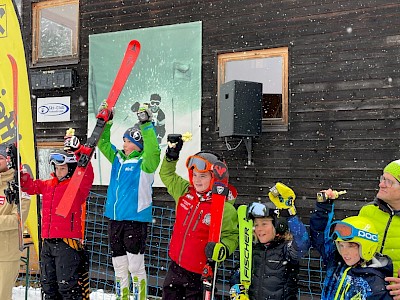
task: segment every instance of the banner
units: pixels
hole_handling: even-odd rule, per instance
[[[88,106],[88,132],[90,133],[95,125],[98,106],[108,95],[118,69],[127,44],[130,40],[135,39],[141,43],[141,53],[116,105],[111,134],[111,141],[118,149],[122,149],[124,132],[130,127],[137,123],[137,110],[140,103],[149,103],[151,109],[161,151],[163,158],[167,145],[167,135],[173,133],[181,133],[190,132],[193,136],[192,141],[184,143],[177,166],[177,174],[187,178],[187,171],[185,163],[187,157],[199,151],[201,146],[201,80],[202,58],[202,22],[196,22],[188,23],[89,35],[89,83]],[[96,154],[92,160],[95,173],[95,179],[94,184],[103,185],[108,185],[110,180],[111,165],[96,147]],[[157,170],[154,183],[155,187],[164,186],[159,177]]]
[[[12,0],[0,0],[0,144],[5,143],[11,143],[16,140],[14,122],[13,97],[17,97],[18,105],[19,147],[22,163],[29,165],[34,176],[36,173],[35,150],[31,106],[31,100],[27,69],[24,46],[20,29],[20,25],[16,9]],[[36,253],[38,253],[38,233],[36,197],[32,195],[31,200],[30,210],[26,224],[29,230],[32,239],[35,245]],[[11,64],[15,61],[14,68]]]

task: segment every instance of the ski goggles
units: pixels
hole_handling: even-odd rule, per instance
[[[378,234],[374,234],[370,232],[363,230],[358,229],[351,225],[347,223],[339,221],[335,222],[333,222],[330,228],[330,232],[329,237],[335,241],[338,237],[339,238],[344,241],[350,241],[356,237],[375,242],[378,242]]]
[[[56,165],[61,165],[71,163],[76,163],[77,161],[75,157],[76,156],[69,156],[59,153],[50,153],[49,158],[49,163],[53,163]]]
[[[212,170],[212,164],[208,161],[202,157],[194,155],[189,157],[188,158],[186,162],[186,166],[189,170],[193,169],[198,172],[202,173],[207,172]]]
[[[160,101],[156,100],[151,100],[150,103],[151,106],[159,106],[160,105]]]

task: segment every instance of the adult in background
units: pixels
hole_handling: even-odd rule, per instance
[[[19,272],[20,264],[21,252],[19,249],[19,233],[18,228],[19,218],[17,214],[17,205],[14,203],[9,203],[6,198],[4,191],[8,186],[8,182],[12,181],[14,177],[14,169],[8,169],[6,161],[6,144],[0,144],[0,299],[8,300],[12,300],[12,290]],[[25,193],[23,193],[21,201],[23,222],[25,221],[29,212],[30,202],[30,197]]]
[[[400,300],[400,280],[399,276],[400,268],[400,185],[400,160],[390,162],[384,169],[380,179],[379,190],[374,201],[361,208],[359,215],[374,220],[374,224],[379,234],[379,243],[378,252],[390,256],[393,261],[393,277],[387,277],[385,280],[393,284],[387,286],[394,300]]]

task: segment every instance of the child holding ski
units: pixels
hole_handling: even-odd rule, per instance
[[[393,299],[386,287],[387,283],[383,278],[392,276],[393,266],[391,259],[387,256],[378,253],[379,238],[378,233],[374,226],[372,221],[364,217],[358,216],[354,216],[346,218],[341,221],[333,221],[334,213],[334,208],[333,199],[338,198],[338,192],[328,189],[320,192],[317,197],[316,210],[312,213],[310,221],[310,229],[312,244],[320,253],[327,268],[327,271],[323,286],[321,300],[342,299],[346,300],[355,299]]]
[[[17,205],[16,203],[10,203],[6,198],[5,191],[8,187],[9,182],[13,181],[15,170],[8,168],[6,159],[7,155],[6,151],[7,145],[4,143],[0,145],[0,299],[11,300],[12,298],[12,290],[19,272],[20,264],[21,252],[19,249],[19,233],[18,226],[19,221]],[[23,223],[26,219],[29,211],[30,203],[30,198],[28,194],[23,193],[21,201],[21,212]]]
[[[279,182],[269,191],[269,197],[272,203],[253,203],[247,207],[247,219],[253,220],[254,224],[254,233],[255,241],[252,248],[252,260],[251,281],[248,293],[250,299],[254,300],[271,299],[297,299],[298,291],[298,284],[299,262],[302,257],[308,250],[310,245],[309,238],[306,228],[297,215],[294,203],[295,199],[295,195],[294,190]],[[244,288],[242,283],[233,286],[230,291],[231,299],[246,299],[246,285]]]
[[[137,112],[139,124],[127,129],[123,136],[123,149],[119,151],[110,141],[110,131],[112,123],[108,122],[98,144],[99,149],[112,164],[110,183],[108,189],[104,215],[109,219],[108,234],[116,282],[116,289],[117,299],[129,299],[129,276],[131,275],[135,288],[135,293],[139,294],[137,299],[147,299],[147,279],[144,261],[144,254],[147,236],[147,229],[148,223],[152,222],[152,186],[154,179],[154,174],[160,162],[160,151],[154,126],[152,122],[152,115],[147,105],[142,105]]]
[[[208,242],[210,223],[212,217],[211,206],[213,200],[211,189],[215,179],[212,170],[213,164],[223,159],[217,154],[206,150],[189,157],[186,161],[186,165],[189,175],[189,182],[176,174],[176,167],[183,141],[181,136],[167,135],[168,145],[160,170],[160,176],[168,191],[176,202],[176,218],[169,247],[169,255],[171,259],[163,286],[163,294],[162,299],[166,300],[195,299],[202,299],[203,292],[202,273],[208,259],[217,262],[221,262],[237,248],[238,242],[238,224],[236,210],[230,202],[226,201],[224,207],[220,242]],[[236,199],[236,190],[231,186],[228,200]]]
[[[45,299],[87,299],[88,296],[80,281],[82,274],[82,270],[85,260],[85,252],[83,248],[82,239],[83,235],[82,230],[82,205],[86,200],[90,191],[94,178],[93,167],[89,164],[70,211],[65,218],[56,214],[55,212],[77,166],[78,151],[80,144],[77,144],[76,154],[71,151],[67,152],[63,150],[55,151],[49,155],[49,162],[53,170],[52,178],[47,180],[33,180],[28,173],[22,171],[21,178],[21,189],[29,194],[42,194],[41,237],[43,241],[40,257],[41,281],[42,289],[45,295]],[[67,141],[66,146],[71,147]]]

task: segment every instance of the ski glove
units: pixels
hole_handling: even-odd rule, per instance
[[[175,161],[179,159],[179,154],[181,150],[183,145],[183,141],[182,136],[181,134],[169,134],[167,137],[167,143],[168,145],[166,151],[166,157],[168,161]]]
[[[96,116],[97,119],[101,119],[108,123],[109,122],[111,123],[113,118],[114,112],[114,108],[110,109],[109,107],[108,109],[108,104],[106,100],[103,100],[98,109],[98,113]]]
[[[248,296],[246,288],[243,284],[234,284],[230,289],[230,299],[233,300],[249,300],[249,296]]]
[[[73,135],[74,136],[66,136],[64,140],[64,151],[69,152],[74,152],[74,153],[78,152],[81,147],[81,142],[80,144],[79,138]]]
[[[218,242],[219,243],[213,242],[208,242],[205,249],[205,253],[207,258],[217,262],[221,262],[225,260],[227,256],[228,250],[226,246],[222,243]]]
[[[278,182],[275,186],[271,188],[269,194],[268,193],[269,198],[274,204],[278,209],[287,209],[289,214],[289,215],[293,216],[296,215],[296,209],[294,203],[296,197],[294,191],[290,188],[282,183]]]
[[[152,120],[152,113],[149,107],[148,103],[144,103],[144,104],[140,106],[137,112],[138,119],[141,124],[142,124],[153,121]]]

